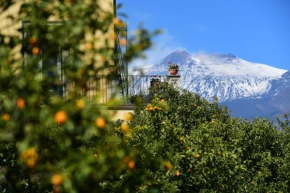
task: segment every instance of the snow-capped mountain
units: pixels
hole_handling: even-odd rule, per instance
[[[282,89],[281,83],[276,83],[279,85],[275,85],[275,81],[281,82],[282,75],[288,71],[276,68],[263,64],[249,62],[230,54],[206,54],[192,55],[184,51],[179,50],[172,53],[151,67],[147,72],[148,75],[168,75],[168,62],[177,63],[179,66],[179,75],[181,75],[181,87],[197,93],[209,100],[212,100],[212,97],[218,97],[220,102],[248,98],[259,98],[270,92],[275,93]],[[289,83],[285,83],[286,86]]]

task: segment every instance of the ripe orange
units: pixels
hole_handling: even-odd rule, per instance
[[[67,115],[65,111],[61,110],[56,113],[54,119],[55,117],[55,122],[59,124],[63,124],[67,119]]]
[[[2,115],[2,119],[5,121],[9,121],[11,116],[9,115],[11,114],[5,113]]]
[[[92,50],[94,47],[92,43],[87,43],[87,48],[88,50]]]
[[[166,162],[165,165],[165,166],[167,170],[171,170],[173,166],[172,165],[170,162]]]
[[[176,176],[180,176],[180,174],[179,170],[176,170],[175,174]]]
[[[125,133],[126,133],[130,130],[129,129],[128,123],[124,122],[121,124],[121,130]]]
[[[17,101],[17,106],[19,109],[23,109],[25,106],[25,100],[22,98],[18,98]]]
[[[80,109],[84,108],[85,104],[84,100],[81,99],[77,101],[77,107]]]
[[[100,129],[104,129],[106,126],[106,122],[104,118],[100,117],[95,120],[95,125]]]
[[[114,17],[113,22],[116,26],[121,27],[123,25],[120,19],[119,18],[115,18]]]
[[[127,44],[127,42],[125,38],[122,38],[122,40],[121,38],[119,42],[121,46],[126,46]]]
[[[132,115],[128,113],[125,115],[125,120],[128,121],[130,121],[132,119]]]
[[[27,166],[30,168],[34,168],[36,166],[36,162],[38,158],[38,156],[37,152],[35,148],[30,148],[28,149],[23,152],[22,152],[21,156],[21,160],[24,162],[26,162]]]
[[[30,159],[27,159],[27,166],[30,168],[35,168],[36,164],[36,159],[32,158],[28,158]]]
[[[40,49],[37,47],[33,47],[32,52],[33,55],[38,55],[40,53]]]
[[[29,40],[31,46],[35,46],[37,44],[38,40],[38,38],[34,36],[32,36]]]
[[[128,165],[129,169],[134,169],[135,165],[135,162],[133,161],[129,161]]]
[[[51,183],[56,186],[58,186],[62,184],[63,180],[62,175],[60,174],[54,174],[51,178]]]
[[[198,158],[200,158],[200,154],[197,153],[196,156]]]

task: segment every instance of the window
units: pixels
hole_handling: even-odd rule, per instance
[[[47,89],[51,91],[55,92],[62,96],[63,96],[65,91],[64,82],[63,69],[62,71],[63,57],[64,55],[68,55],[68,51],[62,50],[60,46],[55,42],[47,41],[48,37],[41,37],[41,35],[46,36],[49,34],[44,32],[50,28],[57,28],[61,27],[62,23],[60,22],[48,22],[45,27],[42,26],[38,29],[43,30],[43,34],[38,31],[38,34],[42,34],[38,37],[33,36],[34,31],[31,30],[30,26],[30,22],[22,22],[22,31],[23,47],[22,46],[23,63],[24,69],[27,65],[28,60],[32,61],[36,61],[37,65],[33,66],[35,71],[41,71],[44,76],[46,77],[46,81],[43,86]],[[56,81],[56,76],[59,81]]]

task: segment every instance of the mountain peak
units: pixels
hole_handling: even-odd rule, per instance
[[[168,56],[172,55],[177,56],[183,56],[181,57],[187,56],[191,56],[191,54],[190,54],[184,50],[177,50],[175,51],[168,55]]]
[[[191,56],[192,55],[187,52],[183,50],[177,50],[171,53],[162,60],[161,63],[165,63],[167,64],[168,62],[177,63],[181,64],[186,62],[187,59],[191,57]]]
[[[236,56],[230,53],[226,54],[211,54],[216,57],[223,58],[233,59],[238,58]]]
[[[179,49],[173,52],[171,53],[185,53],[189,54],[189,53],[182,49]]]

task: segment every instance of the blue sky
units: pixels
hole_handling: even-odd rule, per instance
[[[147,52],[147,59],[142,61],[140,60],[132,62],[136,65],[154,64],[173,51],[180,49],[186,50],[190,53],[231,53],[247,61],[267,64],[279,68],[290,70],[290,0],[117,0],[117,3],[122,3],[123,7],[118,12],[126,13],[129,27],[129,31],[135,30],[141,21],[144,27],[150,30],[159,29],[163,30],[163,33],[154,39],[155,45],[151,50]]]

